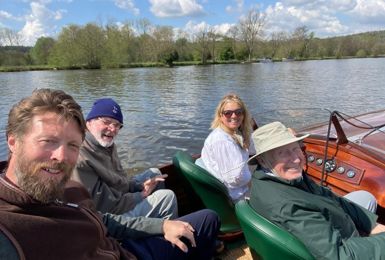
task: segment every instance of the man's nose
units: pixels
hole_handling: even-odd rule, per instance
[[[301,157],[297,152],[293,152],[292,154],[291,152],[291,158],[294,163],[298,163],[301,162]]]
[[[66,161],[68,157],[68,153],[67,149],[65,145],[58,145],[54,151],[53,151],[51,159],[56,160],[61,162]]]

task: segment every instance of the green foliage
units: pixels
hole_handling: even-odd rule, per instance
[[[0,66],[23,66],[30,65],[31,63],[31,59],[29,55],[29,50],[31,49],[30,47],[16,46],[7,46],[3,47],[0,47]]]
[[[173,65],[173,62],[178,60],[179,56],[177,51],[172,49],[168,50],[165,50],[161,53],[159,55],[159,60],[164,63],[170,67],[174,66]]]
[[[32,58],[33,62],[33,64],[42,65],[47,65],[48,63],[48,59],[51,52],[55,43],[55,39],[48,37],[40,37],[37,41],[34,47],[30,50],[30,54]]]
[[[74,25],[69,26],[63,29],[59,36],[57,43],[54,47],[49,62],[53,65],[69,67],[100,68],[103,55],[105,51],[105,35],[102,28],[94,24],[88,24],[84,27],[81,27]]]
[[[368,56],[367,55],[365,50],[361,49],[356,53],[356,55],[354,56],[361,58]]]
[[[227,61],[228,60],[232,60],[236,57],[235,56],[231,47],[229,46],[225,48],[220,52],[220,59],[223,60]]]
[[[90,22],[84,26],[74,25],[69,25],[63,28],[59,34],[57,40],[47,37],[40,37],[33,48],[17,46],[0,47],[0,66],[15,66],[15,70],[20,70],[23,65],[30,69],[47,68],[68,69],[91,68],[116,68],[146,66],[169,66],[178,65],[234,62],[266,57],[270,57],[276,60],[291,57],[298,59],[342,58],[349,57],[385,57],[385,31],[371,32],[338,37],[333,37],[322,39],[318,38],[304,26],[300,26],[292,32],[278,32],[265,39],[261,38],[262,33],[259,26],[263,26],[264,20],[255,12],[250,14],[249,20],[243,20],[243,29],[256,26],[254,33],[250,35],[243,31],[243,37],[236,32],[242,33],[241,27],[235,26],[230,36],[221,35],[213,29],[204,29],[195,35],[190,35],[186,32],[180,32],[175,36],[175,30],[168,26],[152,26],[147,20],[141,20],[136,24],[137,28],[133,30],[132,23],[128,22],[122,25],[110,24],[102,26]],[[27,67],[32,64],[39,66]]]
[[[249,56],[249,53],[247,49],[245,48],[241,48],[236,54],[235,58],[238,60],[243,61],[248,60]]]

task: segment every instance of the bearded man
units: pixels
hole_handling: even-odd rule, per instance
[[[123,126],[123,116],[120,105],[110,98],[102,98],[95,101],[92,108],[86,118],[87,131],[85,139],[80,149],[80,153],[74,173],[73,179],[82,183],[91,195],[98,210],[105,213],[121,214],[126,217],[138,217],[142,216],[156,218],[173,219],[177,217],[177,203],[175,194],[171,190],[161,189],[164,179],[168,175],[162,175],[158,168],[152,168],[132,178],[128,176],[127,170],[123,169],[121,161],[118,156],[117,147],[115,140],[120,131]]]
[[[37,259],[41,260],[62,259],[136,259],[136,257],[143,259],[210,259],[215,251],[215,243],[220,224],[218,217],[214,212],[207,210],[198,211],[175,220],[140,218],[125,218],[110,214],[100,215],[86,190],[81,184],[70,180],[72,171],[76,164],[86,127],[81,108],[71,96],[60,90],[40,89],[33,92],[31,96],[23,99],[12,108],[9,114],[6,133],[9,152],[9,163],[0,162],[0,259]]]

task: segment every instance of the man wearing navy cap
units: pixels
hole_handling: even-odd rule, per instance
[[[95,101],[91,110],[86,118],[87,131],[86,136],[81,148],[76,168],[74,171],[73,179],[82,183],[89,191],[96,205],[97,210],[103,213],[112,213],[130,217],[137,217],[142,216],[156,218],[173,219],[177,217],[177,204],[175,195],[171,190],[163,189],[157,189],[167,175],[161,175],[159,169],[152,168],[140,175],[142,181],[127,176],[127,172],[122,167],[121,162],[118,156],[116,145],[114,141],[120,130],[123,126],[123,115],[120,107],[112,98],[102,98]]]

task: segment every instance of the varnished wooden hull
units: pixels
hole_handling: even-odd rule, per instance
[[[378,211],[381,223],[385,223],[385,140],[384,127],[380,127],[380,131],[373,131],[373,129],[366,129],[368,125],[375,126],[382,126],[385,122],[385,110],[382,110],[358,116],[353,119],[349,119],[354,126],[347,123],[343,120],[339,120],[342,130],[347,137],[347,140],[341,142],[336,129],[332,124],[330,137],[332,137],[328,142],[327,156],[325,159],[325,148],[327,141],[326,137],[327,131],[327,125],[322,125],[302,130],[301,132],[312,134],[303,141],[306,147],[307,161],[307,172],[313,179],[321,183],[326,186],[331,188],[334,192],[341,195],[358,190],[365,190],[370,192],[376,197],[379,206]],[[324,169],[325,165],[325,160],[333,160],[335,169],[329,172]]]

